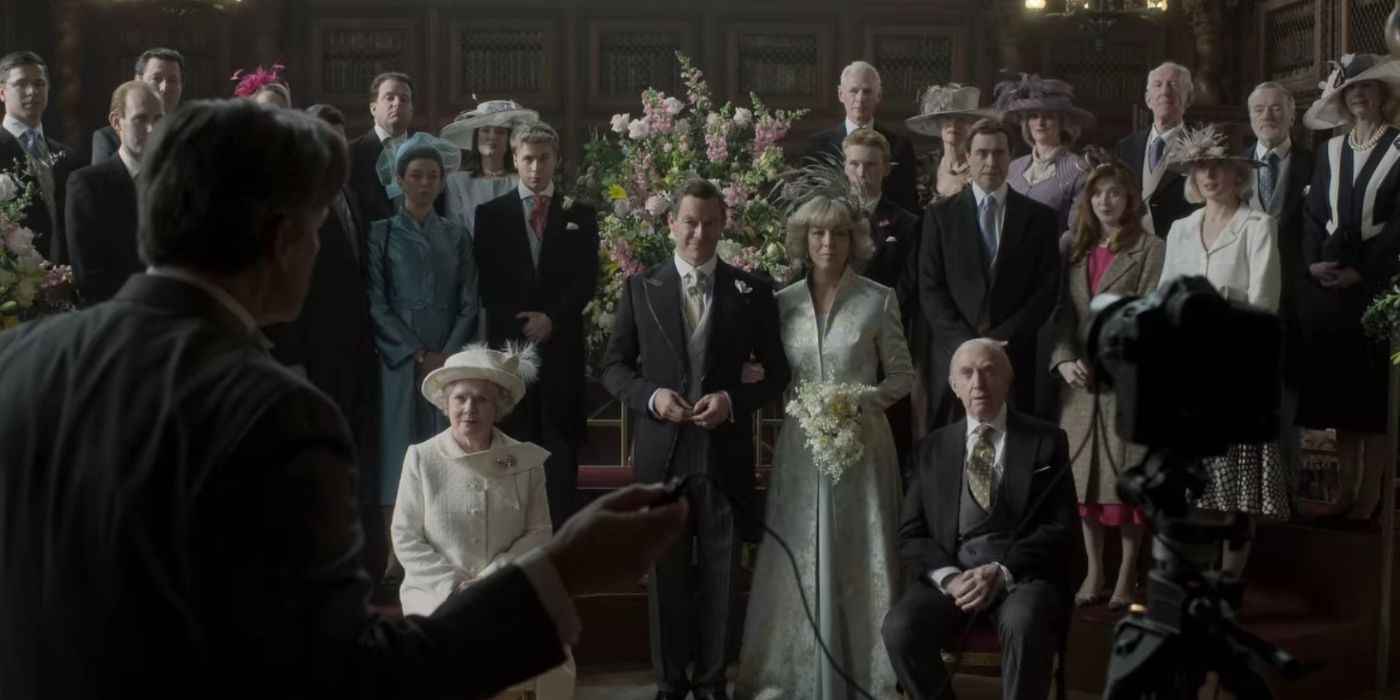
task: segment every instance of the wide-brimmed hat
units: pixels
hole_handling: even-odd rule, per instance
[[[450,124],[443,128],[441,137],[456,144],[463,150],[471,151],[474,147],[473,140],[475,131],[480,127],[491,126],[511,128],[518,123],[525,121],[537,121],[539,117],[538,112],[525,108],[511,100],[491,100],[480,103],[475,109],[463,112]]]
[[[996,118],[1000,116],[995,110],[979,107],[980,89],[973,86],[965,86],[955,83],[944,85],[932,85],[925,89],[918,100],[920,114],[905,121],[908,128],[917,133],[932,136],[940,136],[939,120],[948,117],[963,117],[971,119]]]
[[[1260,167],[1266,164],[1261,161],[1236,154],[1229,149],[1226,136],[1213,126],[1206,126],[1195,128],[1183,125],[1174,137],[1170,139],[1165,155],[1168,167],[1178,172],[1187,173],[1195,166],[1203,163],[1215,161],[1235,161],[1250,167]]]
[[[1069,83],[1059,80],[1042,78],[1038,75],[1022,73],[1018,80],[1003,81],[995,87],[995,107],[1006,121],[1017,123],[1028,114],[1034,112],[1060,112],[1070,121],[1076,122],[1081,129],[1090,127],[1096,120],[1093,114],[1073,104],[1073,87]]]
[[[1392,95],[1400,94],[1400,61],[1392,57],[1366,53],[1344,55],[1337,61],[1329,62],[1333,69],[1327,80],[1318,84],[1323,93],[1308,109],[1302,118],[1304,126],[1313,130],[1323,130],[1337,127],[1346,123],[1348,114],[1342,96],[1346,88],[1359,82],[1376,81],[1387,84]]]
[[[448,174],[454,172],[460,168],[462,158],[461,149],[454,143],[433,136],[425,132],[418,132],[407,139],[391,154],[387,148],[382,151],[376,163],[376,173],[387,194],[391,199],[402,195],[397,176],[399,166],[402,159],[417,148],[427,146],[437,151],[443,161],[443,175],[441,186],[445,187]]]
[[[429,373],[424,379],[421,386],[422,395],[441,410],[446,410],[447,397],[445,390],[451,384],[460,380],[477,379],[488,381],[502,388],[503,392],[502,414],[511,409],[524,395],[527,384],[534,380],[538,371],[538,355],[533,345],[516,346],[508,344],[505,351],[494,350],[483,344],[473,344],[447,358],[443,366]]]

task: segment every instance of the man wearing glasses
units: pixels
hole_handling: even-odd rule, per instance
[[[77,165],[69,147],[44,135],[42,118],[47,106],[49,83],[46,65],[41,57],[31,51],[18,51],[0,57],[0,79],[3,83],[0,99],[4,106],[3,128],[0,132],[0,170],[11,172],[21,169],[27,179],[37,184],[37,190],[20,223],[35,233],[34,244],[39,252],[56,264],[68,264],[62,225],[65,185],[69,174]]]

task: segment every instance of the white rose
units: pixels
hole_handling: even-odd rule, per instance
[[[611,122],[611,128],[613,132],[620,134],[626,132],[628,128],[630,118],[628,114],[624,113],[613,115]]]
[[[646,122],[640,119],[630,121],[627,127],[628,136],[634,140],[639,140],[644,139],[650,135],[650,129]]]
[[[740,128],[745,128],[752,124],[753,114],[750,109],[741,107],[735,110],[733,120],[735,125]]]
[[[663,109],[668,113],[672,115],[678,114],[684,109],[684,104],[678,99],[674,97],[668,97],[662,103]]]
[[[0,174],[0,201],[8,201],[17,195],[19,191],[19,187],[17,183],[9,173]]]
[[[645,208],[652,216],[659,217],[666,213],[670,207],[670,202],[664,197],[660,195],[653,195],[646,200]]]
[[[614,212],[615,216],[622,218],[626,217],[631,212],[631,205],[627,199],[616,200],[614,207]]]

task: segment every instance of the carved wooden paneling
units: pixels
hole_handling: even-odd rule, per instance
[[[963,27],[924,27],[904,25],[878,25],[866,27],[864,34],[864,54],[880,71],[884,97],[900,104],[913,104],[922,90],[928,85],[967,80],[967,30]]]
[[[1340,53],[1374,53],[1384,55],[1389,53],[1384,40],[1383,27],[1388,14],[1394,7],[1392,0],[1342,0],[1345,4],[1345,13],[1343,23],[1343,49]]]
[[[1074,85],[1076,100],[1088,104],[1118,107],[1142,102],[1147,73],[1160,61],[1154,59],[1158,54],[1146,37],[1135,38],[1129,34],[1111,35],[1100,51],[1094,38],[1086,36],[1070,36],[1054,41],[1048,52],[1045,73]]]
[[[556,75],[559,69],[558,54],[560,39],[557,23],[550,17],[459,20],[452,22],[449,43],[449,100],[454,107],[471,107],[481,100],[508,98],[537,109],[553,109],[559,105]]]
[[[229,66],[227,31],[220,31],[209,23],[190,18],[179,23],[163,22],[163,26],[125,25],[131,28],[116,33],[116,54],[113,61],[103,61],[103,82],[92,81],[94,85],[109,85],[114,86],[132,78],[136,59],[145,51],[153,47],[177,47],[186,60],[183,72],[183,94],[188,98],[228,96],[232,94],[233,84],[229,79],[232,72]]]
[[[824,103],[829,92],[834,91],[837,80],[830,70],[830,42],[824,26],[814,23],[731,24],[728,34],[729,95],[744,101],[751,92],[757,94],[766,102],[773,105],[809,107]]]
[[[1286,82],[1294,80],[1312,81],[1317,70],[1320,47],[1318,22],[1319,0],[1298,0],[1267,8],[1264,13],[1262,45],[1264,53],[1264,69],[1267,76],[1274,81]]]
[[[626,21],[601,20],[589,24],[588,81],[588,101],[590,106],[598,110],[633,106],[639,95],[647,86],[672,95],[684,92],[675,53],[680,50],[695,60],[694,23],[673,20]]]
[[[403,71],[416,78],[417,58],[422,50],[417,21],[401,19],[355,18],[318,20],[312,23],[312,90],[318,101],[341,102],[367,101],[371,82],[377,74],[388,71]],[[418,79],[419,92],[423,91],[422,80]]]

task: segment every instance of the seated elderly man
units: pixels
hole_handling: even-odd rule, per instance
[[[985,613],[997,629],[1001,643],[1004,698],[1020,700],[1043,700],[1048,696],[1056,649],[1068,623],[1072,595],[1085,573],[1086,560],[1079,529],[1073,480],[1069,475],[1067,437],[1057,426],[1008,409],[1006,402],[1013,369],[999,342],[975,338],[962,344],[953,355],[949,380],[968,416],[925,437],[916,448],[917,460],[905,500],[899,538],[905,572],[913,579],[902,599],[884,618],[883,637],[900,682],[914,700],[939,698],[949,680],[939,650],[957,647],[956,632],[966,627],[967,616]]]
[[[453,592],[467,588],[549,541],[552,530],[545,484],[545,460],[550,453],[535,444],[516,441],[494,427],[523,397],[527,383],[537,375],[538,363],[533,346],[500,352],[476,343],[449,357],[442,367],[428,374],[421,385],[422,396],[446,414],[451,426],[426,441],[407,447],[391,528],[393,546],[405,572],[400,594],[404,614],[431,615]],[[533,691],[540,700],[562,700],[573,696],[574,668],[572,660],[500,697],[514,698],[517,692]]]

